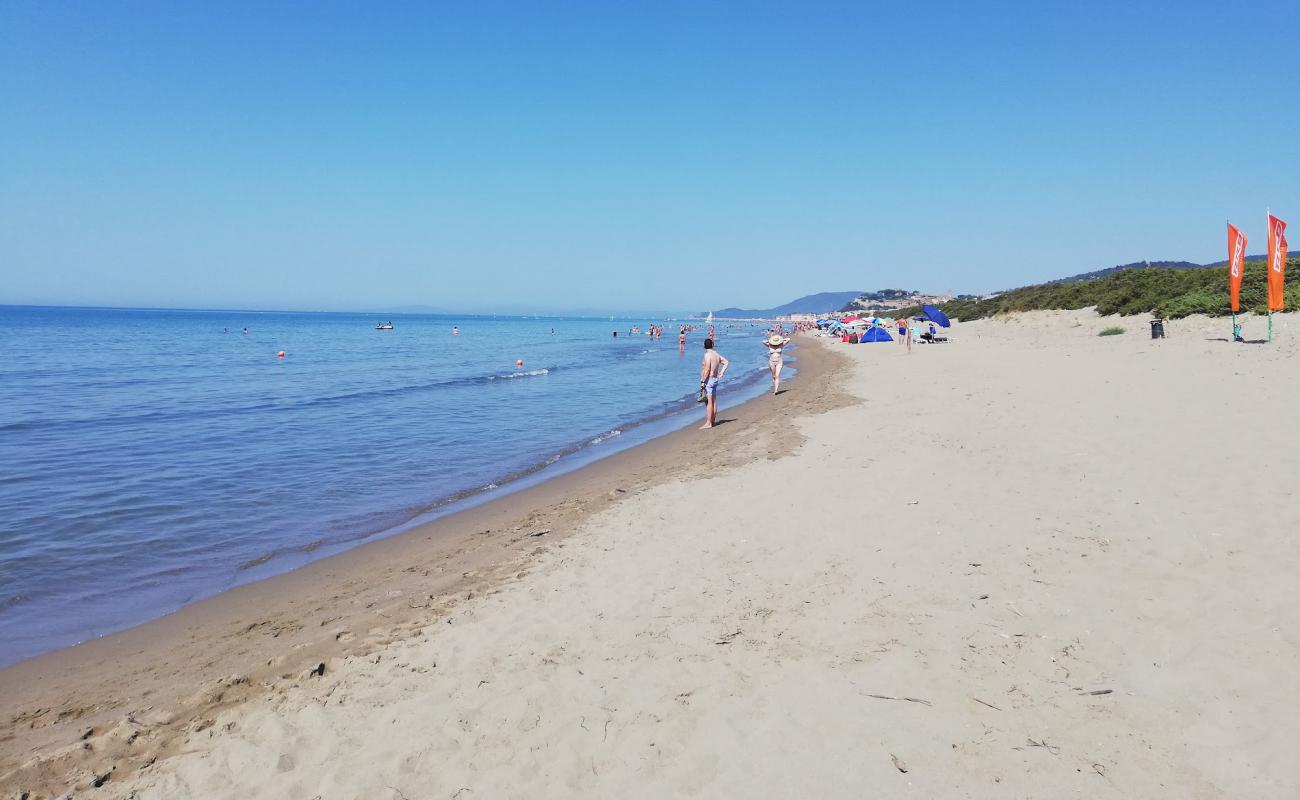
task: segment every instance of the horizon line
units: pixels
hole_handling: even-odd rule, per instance
[[[167,311],[201,313],[253,313],[342,314],[390,316],[420,316],[554,318],[600,319],[610,317],[654,317],[666,314],[705,315],[708,311],[653,312],[631,311],[617,311],[605,313],[551,311],[547,312],[475,312],[442,310],[418,311],[327,309],[192,307],[182,306],[152,306],[32,303],[0,303],[0,308],[97,310],[116,311]]]

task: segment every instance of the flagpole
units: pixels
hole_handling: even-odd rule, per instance
[[[1232,301],[1230,296],[1230,308],[1232,320],[1232,330],[1233,334],[1232,339],[1235,343],[1236,337],[1236,333],[1235,308],[1232,307]],[[1232,279],[1233,261],[1235,248],[1229,246],[1229,263],[1230,283]],[[1228,231],[1230,245],[1232,244],[1231,235],[1231,226],[1230,221],[1225,220]],[[1230,287],[1230,294],[1231,296],[1231,285]]]
[[[1268,237],[1266,249],[1266,280],[1270,280],[1272,265],[1268,260],[1268,255],[1273,251],[1273,241],[1271,221],[1271,207],[1266,206],[1266,229]],[[1267,291],[1267,283],[1266,286],[1266,303],[1268,306],[1268,342],[1272,343],[1273,337],[1273,321],[1271,303],[1271,296]]]

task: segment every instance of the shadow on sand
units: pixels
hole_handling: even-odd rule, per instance
[[[1243,340],[1239,343],[1246,344],[1259,345],[1268,343],[1267,339],[1254,339],[1252,340]],[[1225,337],[1218,337],[1216,338],[1206,338],[1205,341],[1231,343],[1233,341]]]

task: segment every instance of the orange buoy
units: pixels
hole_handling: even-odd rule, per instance
[[[286,352],[282,350],[277,352],[277,358],[285,358],[286,356]]]
[[[518,368],[522,369],[524,363],[522,359],[518,359],[516,362],[517,369]]]

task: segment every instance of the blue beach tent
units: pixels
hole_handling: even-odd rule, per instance
[[[880,342],[890,342],[894,340],[884,328],[878,327],[872,327],[864,332],[859,339],[859,343]]]
[[[922,310],[929,319],[937,323],[942,327],[947,328],[951,326],[950,320],[944,313],[934,306],[926,304],[922,306]]]

